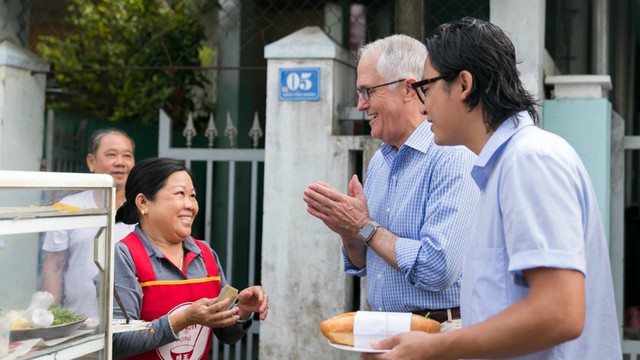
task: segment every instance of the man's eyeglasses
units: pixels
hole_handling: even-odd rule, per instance
[[[435,78],[425,79],[411,84],[412,89],[415,91],[419,99],[422,103],[423,104],[425,103],[426,95],[428,90],[429,89],[425,86],[445,78],[443,76],[433,77]]]
[[[371,93],[371,91],[377,88],[382,87],[401,82],[405,81],[405,79],[401,79],[399,80],[398,80],[370,87],[364,88],[357,88],[356,91],[358,94],[362,96],[365,101],[369,101]]]

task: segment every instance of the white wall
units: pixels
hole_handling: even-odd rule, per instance
[[[545,33],[545,0],[490,0],[490,21],[504,30],[515,46],[518,66],[525,88],[541,101],[544,97],[543,81],[544,79],[543,68],[545,49],[544,45]]]
[[[32,74],[32,71],[47,71],[48,65],[33,54],[9,41],[10,40],[0,41],[0,170],[24,170],[39,171],[42,153],[45,111],[45,90],[46,76],[42,74]]]
[[[31,70],[45,70],[49,67],[39,58],[8,40],[0,41],[0,170],[26,170],[39,171],[42,153],[44,124],[45,75],[31,75]],[[0,238],[0,263],[7,269],[17,269],[15,274],[5,273],[0,282],[0,293],[6,294],[0,307],[14,308],[28,300],[37,286],[38,234],[8,236]],[[4,199],[3,206],[11,206],[7,197],[11,194],[0,194],[0,199]],[[38,205],[38,194],[29,193],[29,196],[34,196],[30,203]],[[22,286],[27,290],[15,291]],[[23,254],[16,258],[17,253]],[[23,199],[25,203],[30,202]]]

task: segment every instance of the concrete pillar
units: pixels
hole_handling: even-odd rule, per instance
[[[395,20],[396,32],[413,37],[422,42],[425,38],[425,1],[421,0],[395,0]]]
[[[490,21],[504,30],[514,44],[516,51],[516,57],[519,62],[518,66],[525,88],[538,99],[544,99],[543,78],[543,65],[545,49],[544,45],[545,33],[545,0],[490,0]]]
[[[48,71],[48,65],[38,57],[9,40],[0,41],[0,170],[20,170],[39,171],[42,157],[45,110],[45,92],[46,78],[45,74],[32,74],[32,71]]]
[[[26,46],[28,42],[28,34],[29,24],[30,6],[31,0],[5,0],[0,2],[0,42],[4,40],[9,40],[18,45]]]
[[[219,29],[217,30],[218,36],[218,67],[237,68],[241,66],[241,38],[242,4],[241,0],[221,0],[218,12],[218,19]],[[240,98],[239,90],[240,78],[240,71],[219,71],[217,75],[218,79],[216,93],[217,96],[215,117],[218,129],[225,129],[227,114],[228,112],[237,127],[239,124],[239,118]],[[218,147],[227,147],[231,145],[229,141],[225,136],[218,139]]]
[[[334,42],[317,27],[306,27],[265,47],[264,56],[268,60],[265,153],[262,258],[262,284],[270,296],[269,320],[260,324],[260,359],[358,359],[358,354],[335,349],[329,345],[319,330],[319,323],[323,320],[350,310],[353,299],[352,279],[344,274],[341,253],[341,240],[320,221],[308,214],[301,195],[309,183],[322,180],[346,193],[348,181],[355,172],[354,152],[362,151],[367,160],[378,146],[370,137],[342,135],[339,117],[340,109],[353,104],[355,97],[355,72],[348,53]],[[301,73],[305,70],[316,74],[309,77]],[[302,71],[299,75],[286,76],[298,70]],[[303,87],[304,79],[311,80]],[[315,100],[299,100],[305,97]],[[299,89],[296,94],[290,89]]]
[[[44,116],[45,74],[32,75],[31,71],[48,69],[47,64],[23,47],[27,42],[29,7],[30,1],[9,0],[0,2],[0,170],[39,170],[42,153]]]
[[[611,124],[612,114],[611,104],[606,98],[608,92],[611,88],[611,78],[607,75],[566,75],[562,76],[548,76],[545,80],[546,84],[554,85],[554,99],[545,101],[543,116],[545,120],[543,128],[561,136],[571,144],[580,156],[588,172],[594,186],[603,220],[603,224],[608,238],[609,234],[611,190]]]
[[[571,144],[582,160],[589,174],[597,197],[606,236],[609,243],[618,321],[622,325],[624,265],[624,214],[623,187],[624,169],[623,165],[624,155],[624,120],[618,116],[613,116],[611,103],[607,99],[607,95],[612,86],[611,79],[609,75],[567,75],[563,76],[548,76],[544,82],[554,86],[554,99],[545,101],[543,115],[545,119],[544,128],[561,136]]]
[[[610,21],[610,0],[594,0],[592,6],[593,6],[592,17],[593,45],[591,57],[592,67],[592,73],[603,75],[609,74],[609,53]],[[628,21],[629,17],[616,18],[616,27],[620,22],[620,26],[628,25]],[[615,5],[619,6],[623,3],[629,4],[625,1],[617,1]],[[633,13],[632,10],[627,13]]]

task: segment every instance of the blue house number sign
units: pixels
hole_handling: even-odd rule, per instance
[[[319,88],[320,68],[293,68],[289,69],[279,69],[279,100],[284,101],[318,101],[320,98]]]

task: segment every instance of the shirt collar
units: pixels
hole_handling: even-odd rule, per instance
[[[503,122],[490,137],[478,156],[471,173],[473,178],[482,191],[485,186],[493,167],[490,164],[514,135],[525,127],[534,126],[533,121],[527,111],[521,111]]]
[[[401,148],[405,147],[409,147],[421,152],[426,153],[430,144],[432,144],[434,136],[430,129],[432,125],[425,119],[410,135]],[[395,149],[391,144],[383,143],[381,147],[381,151],[385,159],[389,161],[395,156],[400,149]]]

